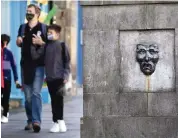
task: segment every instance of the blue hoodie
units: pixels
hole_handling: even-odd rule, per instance
[[[9,49],[5,48],[3,48],[3,66],[4,80],[12,81],[11,80],[11,70],[12,68],[14,79],[14,81],[17,81],[18,80],[17,69],[15,61],[12,53]]]

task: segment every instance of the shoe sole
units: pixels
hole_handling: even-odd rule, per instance
[[[58,132],[63,133],[67,132],[67,130],[65,131],[61,131],[61,130]]]
[[[7,124],[9,122],[0,122],[3,124]]]
[[[41,128],[39,127],[41,126],[35,125],[33,127],[34,132],[36,133],[40,132]]]
[[[24,128],[25,131],[32,130],[32,128]]]
[[[54,131],[48,131],[51,133],[59,133],[61,131],[52,132]]]

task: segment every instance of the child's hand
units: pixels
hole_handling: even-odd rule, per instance
[[[64,80],[63,82],[64,84],[68,82],[68,80]]]
[[[22,87],[18,81],[15,82],[16,86],[17,89],[21,89]]]

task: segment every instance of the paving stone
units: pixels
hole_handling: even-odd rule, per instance
[[[71,99],[73,100],[68,101],[65,103],[64,112],[64,119],[65,119],[68,130],[66,133],[49,133],[49,130],[52,124],[51,105],[48,104],[43,106],[42,124],[41,126],[42,130],[37,134],[32,131],[24,131],[23,129],[26,124],[26,116],[24,112],[14,113],[16,114],[11,113],[10,115],[10,119],[8,124],[2,124],[1,127],[1,138],[33,138],[58,138],[80,138],[80,119],[83,115],[83,99],[81,94],[80,96],[76,96]]]

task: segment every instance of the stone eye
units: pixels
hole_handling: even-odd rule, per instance
[[[150,54],[155,54],[157,52],[153,49],[151,49],[149,50]]]
[[[140,54],[144,54],[146,51],[143,49],[141,49],[137,52]]]

